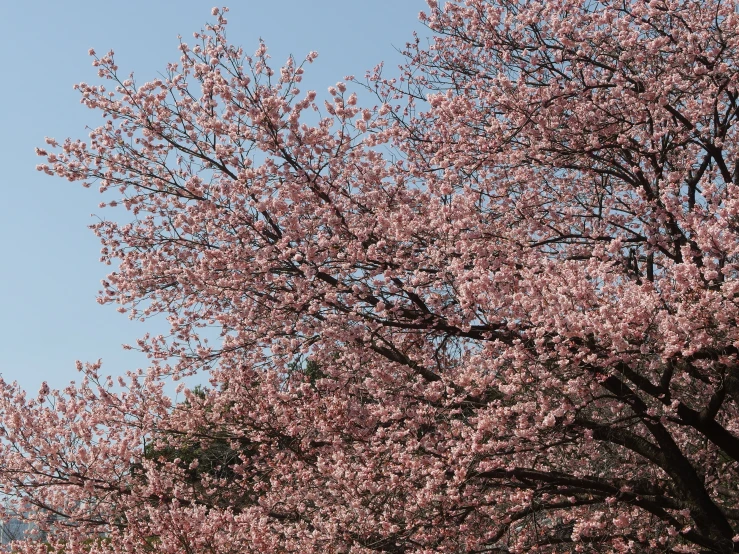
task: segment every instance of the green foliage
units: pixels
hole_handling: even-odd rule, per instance
[[[299,358],[288,364],[289,375],[301,375],[309,381],[311,385],[315,387],[316,381],[327,377],[327,375],[321,371],[319,364],[310,358],[306,359]]]
[[[199,441],[191,441],[184,445],[169,445],[162,448],[156,448],[152,445],[146,445],[144,452],[144,458],[148,460],[172,462],[179,460],[178,465],[186,469],[192,482],[199,482],[201,477],[206,474],[213,477],[229,479],[233,477],[233,465],[238,464],[243,453],[232,448],[228,440],[222,437],[209,437]],[[191,467],[192,463],[197,460],[198,464],[193,470]]]

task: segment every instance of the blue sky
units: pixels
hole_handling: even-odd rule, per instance
[[[93,47],[100,53],[113,49],[122,72],[134,71],[139,83],[154,77],[171,61],[178,60],[178,34],[186,41],[211,18],[212,0],[144,1],[88,1],[28,0],[21,2],[0,1],[1,46],[5,56],[0,101],[0,246],[0,372],[6,381],[15,381],[34,392],[43,380],[56,388],[78,378],[74,361],[104,359],[103,372],[116,375],[147,364],[142,355],[121,349],[121,344],[130,343],[150,329],[151,323],[130,322],[112,306],[99,306],[94,299],[108,268],[98,262],[99,244],[87,226],[94,221],[90,214],[106,215],[97,207],[101,197],[93,190],[36,172],[34,148],[43,144],[44,136],[83,138],[100,120],[99,115],[81,106],[72,84],[97,80],[86,51]],[[425,5],[424,0],[232,0],[229,15],[229,40],[252,52],[263,37],[277,66],[291,53],[300,58],[313,49],[320,53],[318,60],[308,67],[304,87],[322,92],[350,73],[359,76],[382,60],[391,74],[401,59],[395,49],[411,39],[413,29],[423,31],[416,18]]]

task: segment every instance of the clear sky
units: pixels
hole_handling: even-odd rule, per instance
[[[0,0],[1,50],[5,53],[0,90],[0,289],[0,372],[6,381],[16,380],[33,393],[44,379],[55,388],[79,378],[73,362],[104,359],[103,372],[116,375],[147,364],[140,354],[121,350],[121,343],[132,343],[149,329],[150,323],[131,322],[111,306],[99,306],[94,299],[108,268],[98,262],[99,243],[87,226],[94,221],[92,214],[106,215],[97,206],[101,199],[96,191],[36,172],[35,146],[42,146],[44,136],[86,138],[86,126],[98,126],[100,115],[81,106],[72,84],[97,80],[86,51],[93,47],[100,53],[113,49],[122,72],[135,71],[138,83],[156,76],[169,61],[178,61],[178,34],[186,41],[211,18],[212,0],[130,0],[120,1],[96,0]],[[411,39],[413,30],[423,31],[416,18],[426,2],[419,0],[232,0],[228,16],[230,40],[252,52],[263,37],[277,66],[291,53],[300,59],[311,50],[319,51],[319,59],[308,67],[303,89],[323,91],[350,73],[359,76],[382,60],[391,73],[402,59],[395,49]]]

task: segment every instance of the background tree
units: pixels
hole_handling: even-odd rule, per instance
[[[47,140],[54,149],[40,170],[98,187],[130,213],[129,222],[103,221],[93,227],[103,243],[102,260],[116,264],[100,296],[137,317],[167,314],[172,335],[143,338],[138,345],[153,358],[149,372],[131,373],[118,394],[93,364],[80,385],[62,392],[43,390],[30,401],[15,386],[3,385],[1,488],[21,501],[59,514],[51,536],[64,551],[133,552],[460,552],[531,551],[734,552],[739,550],[737,467],[739,460],[737,286],[739,164],[736,133],[739,47],[737,4],[729,1],[561,2],[469,0],[430,5],[423,19],[436,35],[429,45],[409,44],[407,66],[397,81],[372,74],[367,82],[381,100],[376,108],[361,108],[342,82],[329,89],[330,100],[318,108],[315,93],[299,91],[303,67],[291,58],[278,72],[270,69],[264,44],[250,57],[226,41],[223,10],[161,79],[140,86],[120,76],[111,52],[93,63],[114,88],[79,84],[83,102],[106,117],[86,142]],[[221,441],[240,458],[225,474],[196,471],[199,460],[146,459],[142,443],[153,438],[153,449],[188,447],[204,438]],[[162,391],[163,378],[208,370],[214,389],[176,410]],[[315,361],[321,373],[296,372],[290,364],[301,355]],[[222,333],[217,346],[204,337],[214,325]]]

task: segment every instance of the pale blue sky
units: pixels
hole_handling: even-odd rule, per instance
[[[94,214],[104,214],[96,191],[36,172],[34,148],[42,145],[45,136],[82,138],[87,136],[86,126],[97,126],[100,116],[82,107],[72,85],[80,81],[93,82],[97,78],[86,52],[93,47],[100,53],[115,49],[117,62],[123,72],[134,71],[139,82],[154,77],[170,61],[178,60],[178,33],[186,41],[211,18],[212,0],[144,1],[0,0],[0,49],[5,53],[0,90],[0,280],[0,372],[7,381],[17,380],[33,392],[44,379],[57,388],[78,377],[73,362],[104,358],[104,373],[118,374],[147,364],[140,354],[123,351],[120,346],[144,334],[150,324],[130,322],[112,306],[99,306],[94,299],[108,268],[98,262],[99,242],[87,228]],[[420,27],[416,14],[426,6],[424,0],[232,0],[229,15],[229,39],[253,52],[260,36],[265,40],[277,65],[291,53],[300,58],[313,49],[321,55],[308,69],[303,88],[323,91],[349,73],[359,76],[382,60],[391,74],[401,59],[393,47],[402,47]]]

